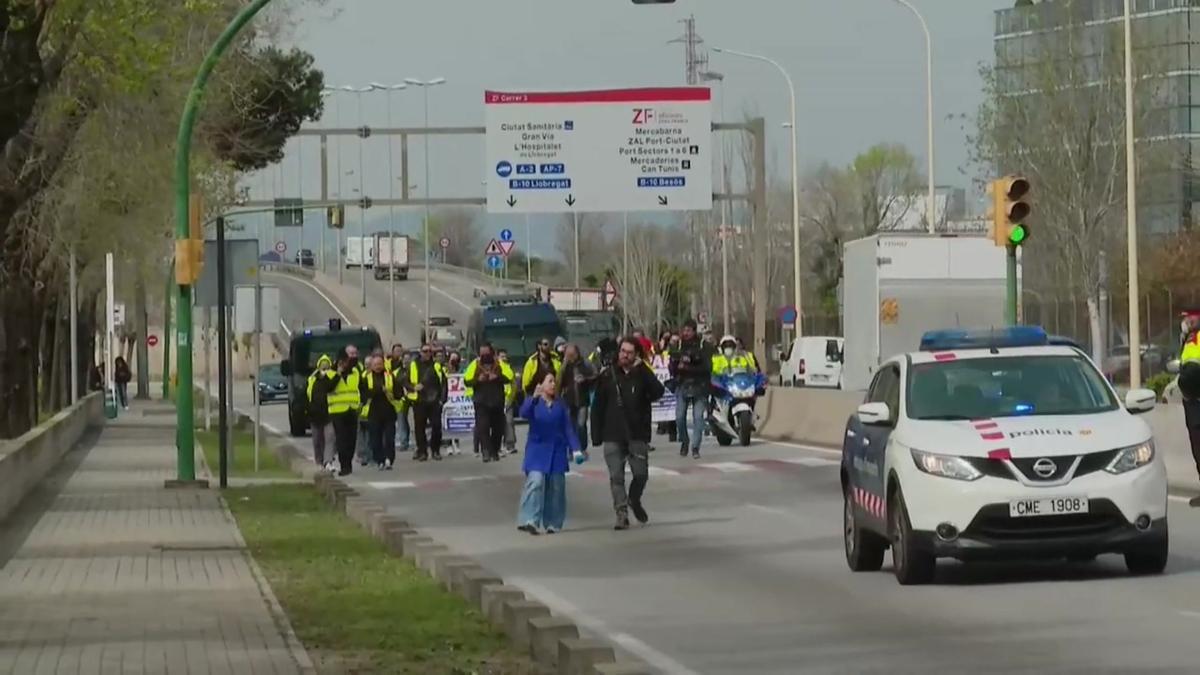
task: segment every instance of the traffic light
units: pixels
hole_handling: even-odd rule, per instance
[[[345,226],[345,206],[332,206],[327,208],[327,221],[329,229],[343,229]]]
[[[204,203],[202,197],[198,195],[191,195],[189,203],[189,238],[176,241],[175,266],[176,280],[179,285],[193,285],[199,280],[204,264]]]
[[[991,218],[991,236],[995,245],[1019,247],[1024,244],[1031,234],[1030,229],[1026,222],[1032,211],[1028,198],[1031,187],[1030,182],[1022,176],[1010,175],[991,182],[988,189],[992,197]]]

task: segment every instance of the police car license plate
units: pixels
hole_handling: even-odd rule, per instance
[[[1010,500],[1010,518],[1074,514],[1085,513],[1089,512],[1089,500],[1085,497],[1049,497],[1045,498]]]

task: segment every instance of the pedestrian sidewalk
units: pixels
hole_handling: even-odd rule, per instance
[[[92,445],[69,452],[62,465],[10,520],[0,524],[0,673],[302,673],[313,669],[268,586],[245,549],[244,541],[216,490],[164,489],[164,481],[175,476],[174,410],[157,402],[137,405],[107,426]]]

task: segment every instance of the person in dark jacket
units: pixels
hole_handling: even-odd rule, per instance
[[[601,371],[597,381],[591,414],[593,445],[603,448],[609,475],[616,520],[615,530],[624,530],[629,528],[628,511],[632,511],[638,522],[645,523],[650,519],[641,501],[648,478],[648,455],[651,436],[652,403],[663,396],[664,387],[655,374],[639,356],[640,346],[634,338],[624,338],[620,344],[616,364]],[[628,462],[632,477],[627,494],[625,484],[625,466]]]
[[[679,347],[671,352],[669,368],[671,376],[675,383],[676,407],[676,424],[680,447],[680,455],[686,457],[690,448],[692,457],[698,459],[700,455],[700,447],[703,439],[707,409],[707,397],[710,385],[713,350],[697,337],[697,323],[689,318],[681,329]],[[692,406],[691,425],[688,425],[688,407]]]
[[[125,410],[129,410],[128,397],[128,385],[132,378],[131,371],[126,361],[123,357],[119,356],[115,358],[114,367],[114,380],[116,387],[116,391],[119,405]]]
[[[596,370],[582,356],[577,345],[571,342],[564,349],[563,365],[560,388],[563,401],[568,405],[577,436],[586,450],[588,412],[592,390],[596,377]]]
[[[332,433],[329,406],[329,395],[335,386],[336,373],[332,368],[332,359],[327,355],[321,355],[317,362],[317,368],[307,379],[306,398],[308,405],[308,419],[312,434],[312,441],[315,461],[318,466],[332,472],[335,467],[332,452],[327,459],[326,450]]]
[[[395,428],[397,415],[393,400],[395,390],[394,377],[386,368],[385,360],[381,353],[368,358],[368,370],[359,380],[361,400],[363,407],[362,417],[367,421],[369,443],[372,460],[379,470],[392,470],[395,459]]]
[[[505,411],[507,387],[515,380],[515,374],[508,364],[497,359],[491,344],[485,343],[479,347],[478,357],[468,365],[463,378],[468,395],[472,400],[475,412],[475,437],[483,462],[499,461],[506,426]]]
[[[446,372],[441,364],[435,359],[433,346],[426,344],[421,347],[419,358],[410,364],[407,394],[413,408],[414,420],[414,433],[416,437],[417,451],[412,458],[417,461],[427,461],[431,452],[434,460],[441,461],[442,427],[441,419],[443,407],[448,397]]]

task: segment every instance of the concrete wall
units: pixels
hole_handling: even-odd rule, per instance
[[[76,445],[87,429],[102,426],[105,422],[102,393],[97,392],[84,397],[78,404],[62,411],[48,421],[14,440],[0,443],[0,521],[4,520],[30,491],[38,485],[60,461],[66,453]]]
[[[846,421],[863,399],[863,393],[820,389],[770,387],[766,398],[759,401],[760,433],[763,438],[837,448],[841,447]],[[1163,456],[1167,466],[1171,488],[1200,495],[1200,485],[1195,464],[1192,458],[1181,405],[1177,403],[1165,403],[1143,417],[1150,424],[1155,438],[1157,451]]]

